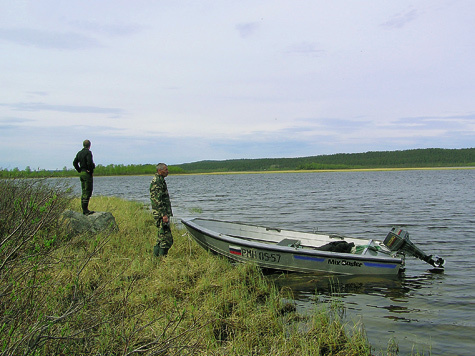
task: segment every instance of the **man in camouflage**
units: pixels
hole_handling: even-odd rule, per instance
[[[154,256],[166,256],[173,243],[173,239],[170,228],[170,217],[173,216],[167,185],[164,178],[168,176],[168,169],[167,165],[163,163],[160,163],[156,166],[157,170],[150,184],[150,196],[153,216],[158,230],[158,240],[156,245],[153,250]]]

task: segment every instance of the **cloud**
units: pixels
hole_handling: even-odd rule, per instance
[[[5,118],[0,118],[0,132],[1,132],[0,136],[1,138],[4,134],[6,139],[7,138],[12,134],[17,135],[19,131],[21,131],[25,125],[23,124],[28,124],[34,122],[34,120],[24,118],[12,117],[3,117]]]
[[[405,12],[401,13],[400,13],[394,16],[389,20],[381,24],[381,28],[382,27],[390,29],[397,29],[401,28],[405,26],[409,23],[417,19],[421,14],[418,10],[414,9],[412,9]]]
[[[428,130],[443,130],[447,132],[464,132],[474,134],[475,124],[475,114],[470,114],[466,115],[462,115],[433,117],[409,117],[401,118],[395,121],[395,124],[408,129],[425,131]]]
[[[234,140],[212,141],[208,143],[209,154],[214,155],[214,159],[227,159],[256,158],[270,158],[295,157],[300,155],[307,150],[310,146],[309,142],[292,139],[279,139],[264,141],[250,141],[246,139],[238,139]],[[256,157],[255,152],[259,152],[259,156]]]
[[[6,28],[0,28],[0,40],[2,40],[25,46],[31,46],[43,49],[77,50],[82,49],[104,47],[99,41],[94,38],[74,32],[58,32],[39,30],[27,28],[20,28],[16,29]]]
[[[27,122],[31,122],[35,120],[33,120],[24,118],[12,117],[3,117],[5,118],[0,118],[0,124],[14,124],[14,125]]]
[[[304,55],[312,57],[318,57],[322,56],[325,52],[324,50],[320,48],[317,44],[308,42],[300,42],[302,43],[298,43],[288,46],[285,51],[285,52],[289,54],[293,54]]]
[[[118,117],[124,114],[124,110],[117,108],[111,108],[91,106],[83,106],[61,105],[53,105],[37,102],[24,102],[20,103],[16,103],[10,104],[0,103],[0,106],[8,107],[13,110],[22,111],[36,112],[41,111],[51,111],[71,113],[78,113],[101,114],[109,114],[114,115]]]
[[[241,23],[236,25],[236,28],[242,38],[246,38],[250,37],[256,33],[259,27],[260,26],[258,22],[247,22],[245,23]]]
[[[360,129],[371,127],[372,123],[370,120],[358,119],[360,120],[353,120],[334,118],[332,119],[320,119],[318,120],[320,124],[323,128],[330,129],[338,131],[351,131],[362,130]]]
[[[82,31],[87,31],[96,34],[104,34],[113,37],[121,37],[133,35],[138,33],[142,31],[143,27],[139,25],[133,24],[126,24],[118,23],[108,24],[91,21],[74,21],[69,24]]]
[[[43,96],[48,96],[48,93],[44,91],[30,91],[26,93],[29,94],[33,96],[40,96],[45,97]]]

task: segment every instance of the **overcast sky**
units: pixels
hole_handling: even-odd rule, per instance
[[[400,150],[418,148],[475,148],[475,0],[384,1],[380,0],[268,0],[213,1],[147,0],[0,0],[0,168],[62,169],[69,168],[84,139],[90,139],[96,164],[141,164],[163,162],[177,164],[212,159],[296,157],[326,154]]]

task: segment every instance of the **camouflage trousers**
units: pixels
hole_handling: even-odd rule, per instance
[[[93,176],[86,172],[84,171],[80,173],[81,190],[82,190],[81,198],[84,199],[88,199],[92,196],[93,188]]]
[[[170,249],[173,244],[173,237],[171,232],[170,225],[169,223],[165,223],[160,219],[155,221],[158,229],[157,240],[157,247],[165,249]]]
[[[89,201],[93,191],[93,176],[85,171],[84,171],[80,173],[80,178],[82,194],[81,195],[81,205],[83,212],[83,214],[88,215],[91,213],[88,208]]]

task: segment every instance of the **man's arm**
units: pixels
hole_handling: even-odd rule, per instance
[[[78,171],[76,172],[80,172],[80,170],[78,157],[77,154],[73,161],[73,164],[74,168]]]
[[[87,170],[88,172],[92,174],[95,168],[95,163],[94,165],[93,159],[92,152],[89,151],[87,155],[86,156]]]

